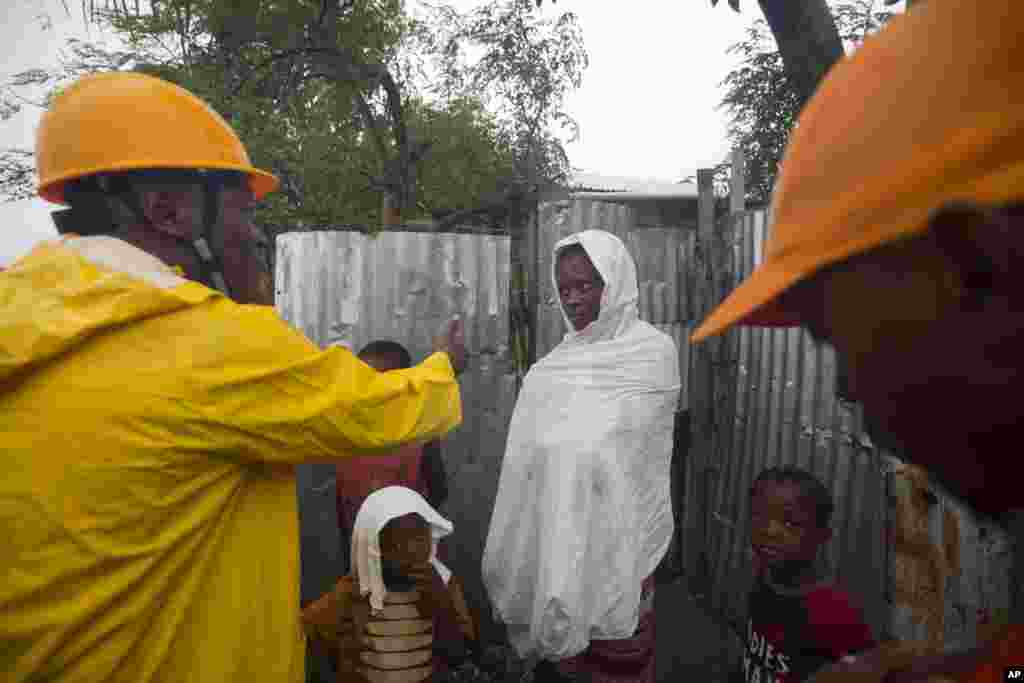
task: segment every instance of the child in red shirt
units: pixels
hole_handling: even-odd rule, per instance
[[[441,455],[440,441],[432,441],[422,445],[411,444],[398,448],[390,454],[347,458],[338,464],[336,476],[338,521],[343,541],[347,547],[358,511],[369,494],[386,486],[404,486],[422,495],[433,508],[439,509],[447,497],[446,473]],[[412,367],[411,356],[404,346],[394,341],[378,340],[368,344],[357,354],[362,361],[381,372]],[[443,562],[448,554],[439,548],[439,556]]]
[[[845,656],[866,650],[875,645],[871,630],[847,593],[818,574],[814,565],[819,550],[831,537],[830,520],[834,504],[828,491],[813,475],[797,468],[785,467],[765,470],[756,479],[751,491],[751,538],[756,580],[748,600],[748,616],[745,638],[747,642],[742,664],[742,680],[746,683],[793,683],[806,680],[813,673]]]

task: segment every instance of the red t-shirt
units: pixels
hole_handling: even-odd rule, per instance
[[[955,679],[966,683],[1001,683],[1006,680],[1005,673],[1011,667],[1024,668],[1024,625],[1016,624],[1005,627],[996,637],[993,642],[993,658],[971,674],[959,676]]]
[[[743,680],[747,683],[793,683],[804,680],[814,672],[846,655],[867,650],[875,646],[874,638],[859,609],[855,607],[848,593],[834,585],[819,584],[804,590],[784,591],[760,579],[750,595],[746,638],[747,644],[743,662]]]
[[[352,529],[360,506],[368,495],[379,488],[394,485],[407,487],[427,497],[426,487],[420,475],[421,467],[422,445],[406,445],[387,455],[347,458],[337,465],[337,489],[338,523],[342,530],[347,533]]]

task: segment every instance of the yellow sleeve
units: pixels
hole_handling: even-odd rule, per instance
[[[240,306],[222,301],[217,306],[230,306],[226,316],[211,316],[209,333],[221,347],[215,361],[192,369],[190,379],[194,394],[191,410],[175,424],[185,438],[192,436],[232,454],[270,462],[293,463],[328,460],[387,451],[405,443],[425,441],[445,435],[463,421],[459,387],[447,353],[435,353],[411,369],[380,373],[341,346],[322,350],[278,317],[270,307]]]

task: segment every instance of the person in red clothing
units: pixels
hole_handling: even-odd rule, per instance
[[[832,498],[824,485],[809,473],[797,467],[768,468],[757,477],[751,491],[751,543],[756,580],[748,600],[746,646],[738,679],[748,683],[792,683],[805,680],[817,670],[846,656],[870,649],[876,645],[871,631],[848,593],[818,573],[815,561],[821,548],[831,537]]]
[[[394,485],[407,487],[422,495],[434,509],[439,509],[447,498],[447,480],[439,441],[432,441],[425,444],[411,444],[401,447],[389,455],[347,459],[337,465],[337,506],[339,527],[347,548],[358,511],[368,495],[381,488]],[[388,340],[376,340],[364,346],[357,356],[364,362],[382,373],[412,367],[411,355],[402,344]],[[446,560],[446,552],[439,548],[439,556]]]

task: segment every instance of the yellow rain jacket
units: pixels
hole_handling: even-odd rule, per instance
[[[0,681],[54,680],[95,683],[103,681],[296,682],[303,680],[305,641],[300,621],[298,527],[294,464],[390,450],[400,443],[439,437],[461,423],[460,394],[447,354],[435,354],[413,369],[380,374],[340,347],[322,351],[266,307],[238,305],[218,293],[184,279],[152,256],[112,237],[86,237],[42,245],[0,276],[0,646]]]

